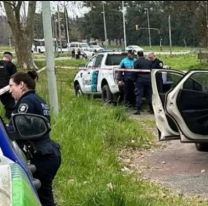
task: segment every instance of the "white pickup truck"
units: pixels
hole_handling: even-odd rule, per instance
[[[98,53],[92,57],[89,61],[84,67],[80,67],[79,70],[74,79],[74,85],[75,93],[76,95],[89,94],[101,95],[103,100],[106,102],[112,102],[117,101],[117,98],[120,92],[118,86],[116,77],[117,73],[115,70],[119,68],[119,63],[120,65],[121,60],[127,56],[127,54],[123,52],[101,52],[103,53]]]

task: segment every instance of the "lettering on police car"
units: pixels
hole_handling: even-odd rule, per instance
[[[18,108],[18,112],[21,112],[26,113],[27,112],[29,107],[28,104],[24,103],[20,104]]]

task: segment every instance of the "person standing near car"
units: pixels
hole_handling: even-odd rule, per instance
[[[134,77],[133,72],[130,71],[130,70],[134,68],[134,53],[132,50],[128,50],[127,55],[128,56],[123,59],[122,59],[120,63],[120,67],[121,69],[125,69],[129,70],[129,71],[119,72],[118,79],[118,84],[121,88],[122,86],[124,87],[123,89],[124,105],[128,107],[129,106],[134,106],[135,102],[134,97]]]
[[[144,55],[143,51],[140,51],[136,54],[138,55],[138,59],[135,61],[134,66],[135,69],[138,69],[138,72],[136,72],[136,93],[135,91],[136,98],[136,111],[134,114],[139,115],[141,110],[143,96],[145,96],[149,106],[149,112],[151,113],[153,112],[152,105],[152,93],[151,78],[150,73],[151,65],[149,60],[144,57]],[[144,70],[141,72],[139,72],[140,69]],[[144,71],[147,70],[147,72]]]
[[[38,191],[38,195],[40,199],[42,206],[55,206],[53,194],[52,189],[52,183],[54,178],[61,163],[60,145],[51,140],[49,134],[48,134],[37,140],[31,140],[25,143],[25,140],[23,144],[30,148],[31,157],[30,159],[32,164],[36,165],[36,170],[33,175],[33,176],[41,181],[41,186]],[[36,94],[35,89],[35,81],[38,77],[36,71],[30,71],[26,73],[22,72],[18,72],[12,75],[9,81],[10,92],[16,101],[15,109],[14,109],[13,113],[31,113],[41,115],[47,118],[50,123],[50,117],[49,108],[43,99]],[[17,142],[24,151],[22,142]],[[10,129],[12,126],[12,122],[10,122]]]
[[[3,55],[3,58],[4,59],[0,60],[0,89],[8,85],[9,83],[10,76],[17,72],[16,66],[12,61],[13,56],[11,52],[6,51]],[[14,99],[9,92],[7,92],[1,95],[0,96],[1,103],[4,105],[5,111],[5,116],[9,119],[10,119],[12,111],[13,111],[15,103],[15,101]]]
[[[156,56],[154,52],[150,52],[148,55],[148,58],[150,62],[150,68],[153,69],[163,69],[163,61],[159,60],[161,59],[156,58]],[[156,77],[157,87],[159,92],[163,92],[163,84],[162,73],[158,73]]]
[[[154,52],[150,52],[148,55],[148,58],[150,62],[150,67],[153,69],[162,69],[163,67],[163,61],[162,61],[156,57],[156,56]]]

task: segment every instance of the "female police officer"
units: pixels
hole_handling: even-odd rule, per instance
[[[38,140],[27,142],[32,149],[32,154],[31,163],[36,166],[36,170],[33,176],[41,181],[41,187],[38,191],[39,198],[43,206],[55,206],[52,189],[52,182],[60,165],[61,161],[61,157],[59,147],[59,145],[50,139],[49,134]],[[45,116],[50,122],[49,108],[45,101],[35,93],[35,79],[38,78],[37,73],[34,71],[27,72],[29,73],[18,72],[11,76],[9,83],[10,87],[10,92],[16,101],[15,109],[13,113],[31,113]]]

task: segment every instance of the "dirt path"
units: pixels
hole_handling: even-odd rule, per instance
[[[152,180],[157,182],[169,188],[173,189],[177,192],[181,194],[195,195],[204,197],[208,198],[208,152],[198,152],[195,148],[195,144],[189,144],[181,143],[177,140],[172,141],[164,142],[157,142],[157,147],[153,149],[149,150],[139,151],[122,151],[121,156],[123,160],[128,166],[130,168],[143,175],[144,178]],[[157,139],[154,123],[152,128],[151,128],[145,124],[145,121],[154,121],[154,116],[152,115],[143,114],[138,116],[131,116],[131,118],[135,118],[143,124],[145,129],[150,130]]]

